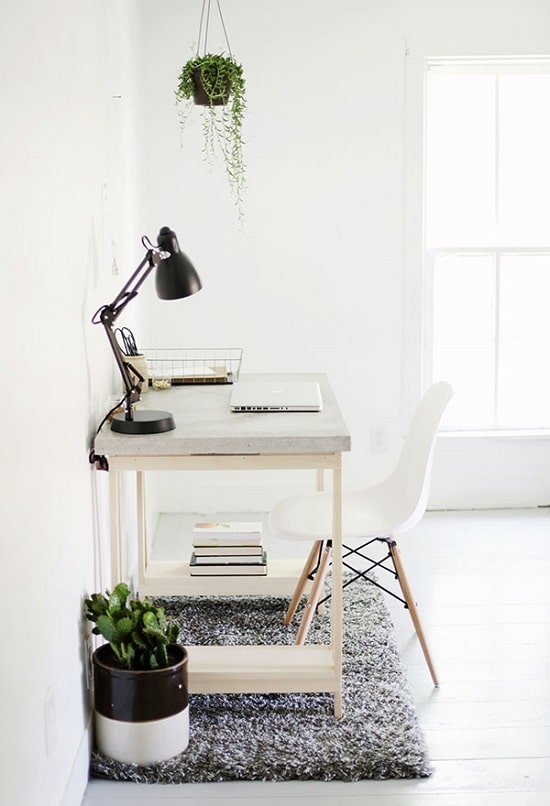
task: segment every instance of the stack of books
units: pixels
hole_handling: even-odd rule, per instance
[[[203,576],[248,575],[265,575],[267,571],[266,555],[262,545],[262,522],[202,522],[194,524],[193,533],[193,551],[190,562],[190,574]]]

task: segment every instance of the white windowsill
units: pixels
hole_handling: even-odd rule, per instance
[[[449,438],[454,439],[458,438],[491,439],[497,438],[514,439],[550,439],[550,429],[504,429],[500,430],[475,430],[453,431],[439,431],[439,438]]]

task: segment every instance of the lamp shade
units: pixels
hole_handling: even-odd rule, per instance
[[[162,227],[157,238],[157,243],[160,249],[169,253],[169,257],[163,259],[158,263],[156,271],[156,293],[160,299],[177,299],[186,297],[194,294],[200,290],[202,286],[200,279],[190,260],[180,249],[176,235],[169,227]]]

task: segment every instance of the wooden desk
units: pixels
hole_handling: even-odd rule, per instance
[[[139,592],[144,595],[226,595],[249,593],[275,594],[289,592],[300,567],[281,563],[269,567],[267,577],[190,577],[187,563],[149,562],[145,529],[144,471],[315,469],[319,487],[325,470],[332,471],[333,509],[333,591],[331,609],[331,644],[324,646],[293,646],[189,647],[189,689],[196,693],[231,692],[333,692],[335,715],[341,715],[342,589],[341,584],[341,453],[350,449],[350,437],[325,374],[297,374],[293,375],[242,375],[241,380],[317,380],[321,386],[324,409],[319,413],[232,413],[229,407],[232,385],[182,386],[159,392],[149,391],[144,397],[143,406],[171,411],[176,421],[176,429],[161,435],[119,435],[105,425],[95,441],[94,452],[108,457],[110,479],[111,585],[125,579],[121,540],[120,473],[135,471],[137,488]]]

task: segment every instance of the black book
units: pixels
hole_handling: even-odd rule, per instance
[[[234,558],[230,563],[219,557],[215,558],[200,558],[208,562],[197,562],[197,558],[193,553],[190,562],[190,576],[199,576],[254,575],[267,575],[267,563],[265,551],[261,557],[254,557],[254,562],[241,562],[242,558]]]

